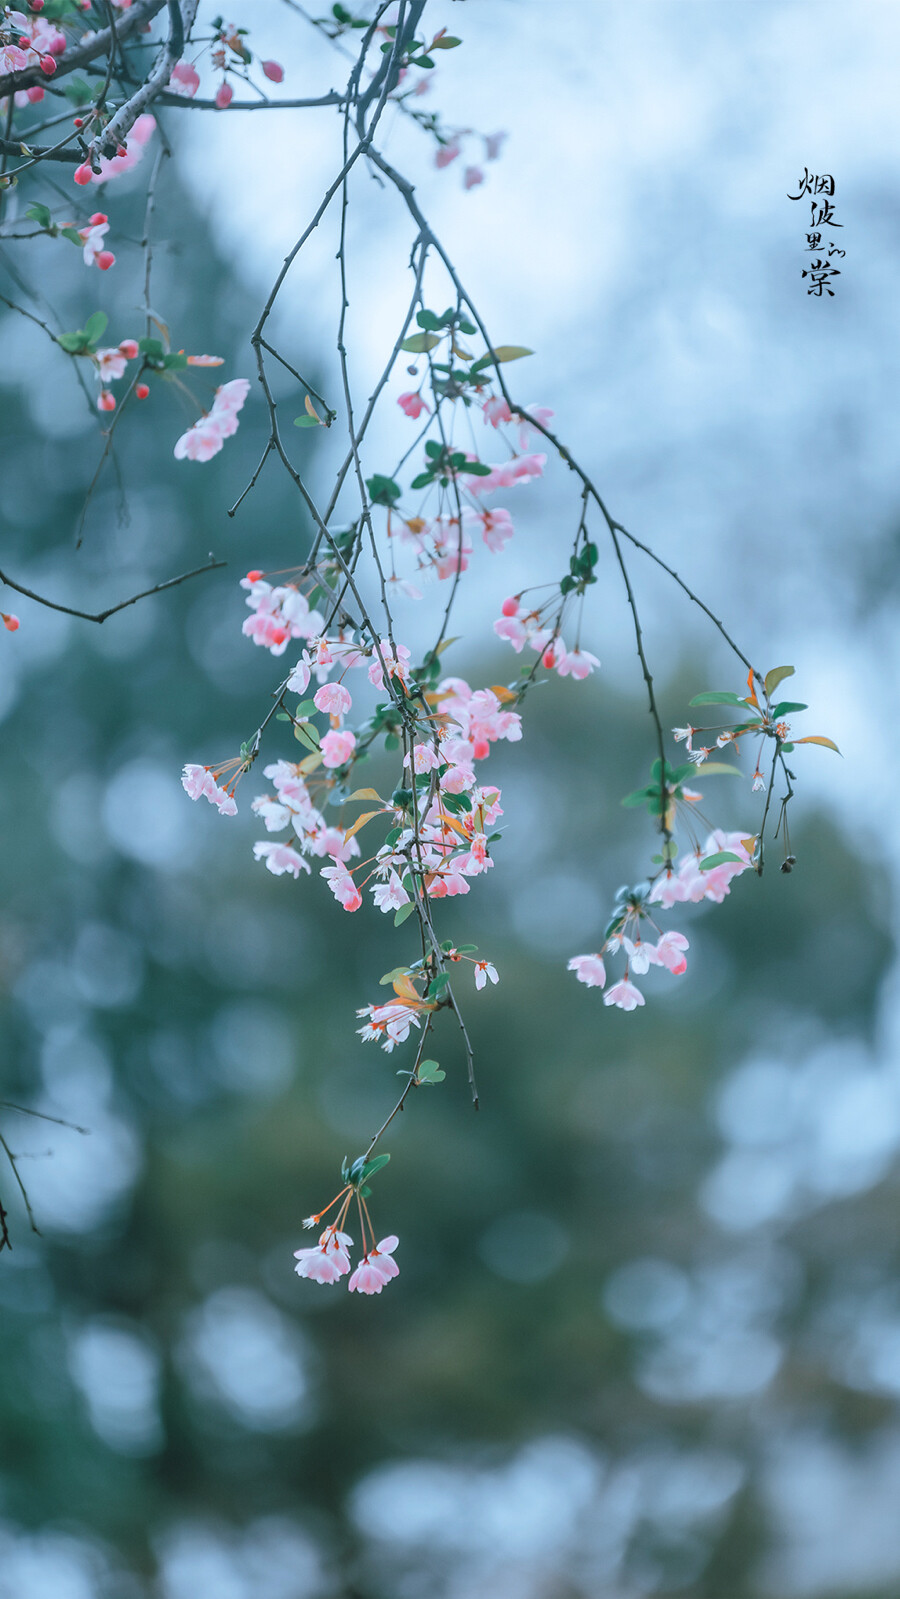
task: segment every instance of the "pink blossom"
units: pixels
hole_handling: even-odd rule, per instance
[[[388,640],[382,639],[380,643],[381,659],[376,653],[369,664],[368,677],[374,687],[382,689],[384,682],[383,660],[391,678],[398,677],[404,682],[408,676],[408,665],[411,655],[410,649],[401,644],[396,645],[396,652]]]
[[[341,716],[348,712],[352,704],[352,698],[349,692],[341,683],[329,683],[318,689],[314,696],[314,704],[319,711],[335,716]]]
[[[268,870],[275,875],[282,875],[289,872],[297,880],[301,870],[310,873],[311,867],[289,843],[274,841],[262,841],[254,843],[254,856],[257,860],[264,859]]]
[[[192,801],[204,796],[219,809],[221,815],[237,815],[237,806],[232,794],[218,785],[212,771],[208,768],[198,765],[184,765],[182,777],[182,784]]]
[[[386,1281],[399,1275],[399,1269],[392,1257],[399,1243],[397,1235],[390,1235],[380,1241],[376,1247],[370,1252],[369,1260],[383,1276]]]
[[[287,805],[280,803],[270,795],[255,797],[251,804],[251,809],[259,815],[269,832],[278,832],[288,825],[295,813]]]
[[[217,389],[211,410],[178,439],[174,448],[175,458],[205,462],[221,450],[224,439],[234,434],[238,428],[237,414],[243,405],[250,388],[249,380],[236,379]]]
[[[457,140],[453,138],[451,142],[440,144],[435,156],[435,164],[437,168],[442,169],[446,167],[459,156],[461,148]]]
[[[300,660],[296,663],[286,684],[288,690],[303,694],[306,690],[310,681],[311,673],[311,667],[307,651],[304,650]]]
[[[352,1243],[351,1237],[331,1226],[322,1233],[317,1247],[306,1248],[293,1252],[298,1263],[295,1270],[299,1276],[323,1283],[333,1283],[350,1271],[350,1261],[346,1246]]]
[[[185,61],[180,61],[173,67],[168,86],[170,92],[180,96],[191,98],[196,94],[200,84],[199,75],[193,65]]]
[[[354,912],[362,905],[362,896],[356,884],[344,865],[339,863],[333,867],[322,868],[320,874],[326,881],[335,897],[346,911]]]
[[[376,906],[384,913],[397,910],[410,901],[410,896],[404,888],[396,871],[392,871],[387,883],[376,884],[373,890],[373,896]]]
[[[117,380],[123,376],[126,366],[126,358],[119,348],[104,348],[95,350],[95,357],[100,378],[105,381]]]
[[[682,975],[686,969],[687,961],[683,953],[689,946],[689,941],[685,936],[674,930],[669,930],[662,935],[658,941],[656,949],[659,963],[666,967],[673,975]]]
[[[28,54],[18,46],[11,43],[0,46],[0,67],[5,74],[23,70],[28,66]]]
[[[471,528],[479,527],[485,544],[492,552],[500,553],[515,531],[509,511],[499,507],[478,512],[466,507],[463,514],[465,525]]]
[[[18,630],[20,623],[19,617],[12,613],[4,613],[0,612],[0,619],[3,623],[5,629],[11,632]]]
[[[339,768],[347,763],[351,758],[356,745],[355,735],[348,731],[332,729],[324,735],[321,741],[321,750],[323,765],[329,769]]]
[[[111,158],[101,158],[99,162],[99,171],[95,173],[88,165],[87,170],[90,174],[90,181],[100,183],[122,174],[134,168],[143,158],[144,148],[156,127],[156,120],[151,114],[145,113],[137,118],[128,135],[128,145],[124,154],[118,154]],[[78,173],[84,169],[78,167],[74,180],[85,182],[89,179],[79,179]]]
[[[466,168],[464,175],[464,187],[467,191],[483,183],[484,181],[484,172],[478,167],[473,165]]]
[[[365,1025],[357,1030],[364,1041],[378,1041],[385,1052],[391,1053],[396,1045],[405,1041],[412,1025],[419,1029],[420,1024],[416,1011],[408,1005],[398,1001],[377,1007],[370,1005],[357,1011],[358,1017],[367,1017]]]
[[[116,406],[115,397],[110,390],[102,389],[97,398],[97,408],[102,411],[106,412],[110,412],[114,410]]]
[[[90,219],[88,226],[78,230],[84,246],[83,257],[85,264],[89,266],[98,263],[99,256],[109,254],[104,245],[103,241],[109,227],[108,217],[102,213],[95,213]]]
[[[490,423],[496,428],[502,423],[509,423],[513,419],[507,400],[501,396],[493,396],[486,399],[482,405],[482,410],[485,421]]]
[[[227,109],[233,98],[233,90],[231,85],[227,81],[223,81],[217,90],[215,97],[216,106],[220,109]]]
[[[633,941],[627,937],[622,937],[621,942],[628,956],[630,969],[639,975],[646,973],[651,965],[661,964],[655,945],[638,939]]]
[[[495,985],[499,982],[499,976],[493,964],[487,961],[478,961],[474,963],[475,979],[475,985],[477,990],[483,989],[488,979]]]
[[[532,437],[537,431],[528,419],[529,417],[543,425],[547,425],[554,416],[554,411],[549,408],[532,405],[525,408],[527,415],[519,417],[519,446],[521,451],[527,451]]]
[[[430,407],[419,392],[405,392],[398,397],[398,404],[406,416],[414,420],[418,418],[423,410],[430,413]]]
[[[273,60],[261,61],[261,67],[264,74],[269,80],[278,83],[282,83],[284,76],[284,69],[279,63]]]
[[[522,621],[518,617],[505,615],[497,619],[493,624],[493,630],[497,636],[510,642],[517,653],[521,652],[528,639],[528,632]]]
[[[383,1276],[376,1263],[370,1261],[367,1255],[350,1277],[348,1285],[349,1291],[357,1291],[367,1294],[381,1293],[388,1279]]]
[[[488,161],[492,161],[498,159],[502,146],[508,135],[504,130],[491,135],[484,137],[485,151],[485,156]]]
[[[435,751],[433,746],[421,743],[415,745],[413,751],[413,762],[414,770],[418,775],[432,771],[441,763],[440,757]],[[404,758],[404,765],[409,766],[409,757],[407,754]]]
[[[629,1011],[645,1003],[643,996],[631,981],[626,976],[609,989],[604,995],[604,1004],[617,1006],[625,1011]]]
[[[605,966],[601,956],[596,953],[577,956],[570,959],[568,963],[568,970],[575,972],[578,981],[590,987],[604,987],[606,980]]]
[[[584,680],[596,668],[601,664],[598,658],[589,652],[577,648],[570,652],[563,650],[557,662],[557,670],[560,677],[570,675],[576,680]]]

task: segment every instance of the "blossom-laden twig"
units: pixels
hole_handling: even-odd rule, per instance
[[[150,108],[175,106],[217,116],[247,109],[335,109],[343,123],[341,164],[280,267],[249,339],[266,421],[256,469],[228,513],[235,516],[271,460],[281,463],[314,530],[307,554],[290,572],[248,571],[243,635],[278,659],[293,651],[258,728],[228,759],[185,764],[184,789],[230,817],[238,813],[236,790],[280,722],[294,748],[275,747],[262,773],[271,785],[249,807],[265,830],[253,853],[275,877],[318,875],[348,914],[368,903],[416,938],[380,981],[388,995],[358,1008],[359,1034],[389,1055],[415,1037],[416,1053],[395,1106],[360,1157],[344,1166],[338,1195],[306,1224],[321,1229],[317,1245],[296,1252],[300,1276],[375,1294],[397,1273],[394,1236],[377,1241],[367,1206],[370,1180],[389,1159],[376,1148],[415,1088],[437,1086],[447,1074],[423,1052],[445,1010],[459,1028],[472,1102],[478,1104],[472,1045],[460,998],[462,978],[480,992],[500,981],[497,968],[476,946],[441,937],[439,901],[481,891],[502,840],[501,790],[483,767],[499,744],[520,741],[527,696],[551,673],[581,684],[601,667],[583,638],[586,598],[606,560],[624,593],[653,731],[649,782],[623,802],[647,810],[658,838],[649,876],[619,892],[597,949],[568,962],[580,982],[604,990],[604,1004],[630,1012],[646,1003],[635,981],[655,966],[678,978],[687,970],[688,937],[659,920],[679,904],[723,901],[734,877],[761,870],[776,779],[784,781],[777,831],[784,837],[784,871],[793,869],[786,817],[795,778],[785,759],[801,743],[833,744],[822,736],[795,737],[787,721],[806,707],[776,698],[790,666],[762,674],[685,579],[611,515],[591,476],[552,428],[553,412],[514,397],[506,372],[532,351],[495,341],[408,181],[382,154],[375,140],[390,105],[435,141],[435,166],[450,169],[468,147],[465,189],[484,181],[470,142],[484,136],[484,160],[496,160],[505,137],[452,126],[418,104],[443,53],[463,43],[444,27],[425,26],[426,0],[377,3],[363,16],[335,3],[328,18],[310,18],[296,0],[285,4],[326,36],[351,65],[344,90],[271,100],[265,85],[285,79],[279,62],[258,59],[247,31],[216,17],[208,34],[195,35],[195,0],[125,6],[105,34],[46,38],[34,0],[30,12],[0,30],[9,52],[14,28],[28,27],[30,56],[11,58],[4,148],[22,159],[5,181],[38,183],[43,163],[76,160],[75,185],[109,184],[136,165],[160,131]],[[508,682],[478,686],[444,671],[452,624],[476,542],[499,559],[515,532],[513,511],[495,502],[541,478],[553,457],[564,465],[575,488],[568,569],[543,571],[536,586],[499,599],[494,634],[527,662]],[[688,759],[674,763],[630,565],[635,551],[656,563],[712,624],[746,674],[747,692],[707,691],[691,702],[728,708],[722,727],[672,729]],[[360,173],[397,198],[411,225],[408,309],[386,338],[383,370],[364,406],[355,398],[347,328],[354,284],[346,220]],[[144,336],[105,345],[106,317],[98,310],[79,330],[58,333],[28,311],[66,356],[99,380],[98,410],[112,414],[95,482],[120,424],[156,386],[184,389],[188,369],[220,365],[219,357],[184,354],[150,303],[151,229],[165,141],[149,176],[144,233]],[[269,327],[298,258],[334,208],[338,208],[336,372],[329,400],[304,380],[309,353],[280,349]],[[743,739],[755,745],[751,788],[766,790],[757,831],[723,831],[700,810],[704,798],[687,780],[733,772]],[[273,390],[272,361],[297,384],[294,424],[314,441],[322,430],[343,430],[346,445],[328,499],[320,503],[295,459]],[[50,80],[105,55],[106,62],[65,139],[39,148],[28,141],[29,118]],[[177,460],[206,464],[235,432],[252,384],[240,374],[227,380],[173,446]],[[35,232],[77,244],[85,264],[109,271],[116,261],[113,208],[72,219],[38,198],[25,213]],[[438,598],[432,645],[416,660],[394,617],[399,602],[426,603],[429,592]],[[380,405],[395,405],[399,442],[394,463],[371,457],[369,428]],[[395,759],[393,784],[384,795],[365,780],[364,763],[379,749]],[[167,29],[148,56],[135,49],[136,29],[164,10]],[[349,1226],[359,1222],[362,1260],[351,1274]],[[621,956],[625,967],[607,987],[607,964]],[[570,515],[563,488],[556,515]],[[113,387],[131,371],[121,400]]]

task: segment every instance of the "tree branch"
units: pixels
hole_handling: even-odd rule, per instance
[[[55,602],[16,582],[0,569],[0,582],[17,592],[43,606],[82,619],[101,624],[110,616],[142,599],[176,586],[202,573],[221,568],[228,564],[224,561],[218,561],[211,558],[205,565],[155,585],[97,613],[90,613]]]

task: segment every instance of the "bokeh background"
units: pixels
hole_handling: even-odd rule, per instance
[[[399,1232],[401,1277],[376,1301],[295,1279],[301,1217],[331,1195],[341,1158],[361,1148],[392,1102],[400,1063],[356,1039],[354,1013],[402,954],[402,935],[369,908],[348,919],[316,881],[275,880],[252,860],[251,780],[235,822],[186,801],[179,767],[231,753],[264,713],[278,666],[240,636],[242,571],[298,564],[311,533],[284,476],[271,468],[232,522],[225,514],[257,461],[265,422],[254,393],[222,455],[204,467],[171,458],[185,415],[164,391],[123,424],[76,553],[74,534],[98,454],[97,422],[44,336],[10,313],[3,317],[3,567],[51,596],[92,609],[217,554],[229,567],[91,628],[12,598],[23,626],[0,640],[2,1098],[88,1125],[88,1137],[1,1110],[43,1233],[33,1238],[0,1165],[15,1241],[0,1267],[0,1596],[9,1599],[617,1599],[688,1594],[703,1599],[889,1599],[900,1587],[900,1289],[895,817],[898,539],[896,401],[900,8],[819,0],[449,0],[428,19],[464,35],[427,97],[456,126],[511,135],[473,192],[399,116],[386,118],[381,145],[410,175],[498,340],[534,347],[516,391],[549,406],[619,518],[696,584],[763,668],[791,661],[809,732],[830,734],[845,752],[797,751],[793,874],[739,882],[726,904],[689,912],[691,973],[681,982],[650,981],[640,1014],[612,1013],[564,971],[568,955],[597,946],[614,889],[644,871],[652,832],[619,798],[643,779],[652,753],[620,580],[605,549],[583,636],[604,667],[589,683],[556,682],[531,697],[525,742],[491,753],[509,824],[489,884],[446,909],[447,936],[471,936],[501,969],[500,987],[468,998],[483,1105],[474,1116],[452,1026],[436,1042],[448,1079],[401,1117],[375,1197],[380,1230]],[[153,300],[179,346],[227,356],[226,376],[253,375],[246,340],[280,261],[336,169],[341,128],[334,112],[208,120],[176,108],[163,115],[177,151],[161,186]],[[555,466],[512,505],[519,532],[503,559],[479,551],[448,669],[490,683],[515,669],[489,627],[502,595],[564,566],[575,513],[569,475]],[[136,334],[143,170],[110,190],[118,265],[101,279],[59,241],[19,259],[0,246],[7,293],[73,327],[102,304],[116,339]],[[409,229],[391,194],[359,172],[349,238],[355,393],[366,394],[408,294]],[[702,687],[740,687],[726,653],[684,601],[635,557],[632,567],[670,726]],[[279,345],[328,396],[334,391],[335,231],[325,224],[290,279],[278,312]],[[253,47],[286,63],[285,91],[315,94],[344,81],[346,65],[285,6],[247,0]],[[834,172],[844,258],[835,300],[808,299],[802,279],[806,211],[787,199],[803,169]],[[392,401],[365,451],[368,470],[389,470],[412,428]],[[710,804],[724,824],[754,829],[750,789],[723,779]],[[295,444],[319,493],[328,482],[330,439]],[[431,591],[397,626],[418,646],[441,595]]]

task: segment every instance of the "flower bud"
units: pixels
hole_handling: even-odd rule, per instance
[[[97,400],[97,406],[99,410],[107,412],[113,411],[116,406],[116,401],[114,395],[108,390],[102,390]]]
[[[44,88],[38,85],[29,88],[26,92],[26,97],[30,104],[38,103],[44,99]]]
[[[216,94],[215,99],[216,106],[220,109],[226,109],[230,104],[233,97],[233,90],[231,86],[226,80],[219,87]]]
[[[91,182],[92,176],[92,170],[90,164],[86,162],[77,167],[73,175],[75,183],[83,186]]]
[[[272,81],[278,83],[282,83],[284,76],[284,69],[277,61],[265,61],[261,63],[263,74]]]
[[[142,400],[147,398],[150,392],[149,387],[146,383],[138,383],[135,388],[135,395],[137,399]]]
[[[97,266],[102,271],[106,271],[110,269],[115,261],[115,256],[111,251],[105,250],[99,252],[96,257]]]
[[[41,57],[40,62],[40,66],[45,75],[50,76],[56,72],[57,68],[57,63],[52,55],[48,54]]]
[[[0,613],[4,627],[9,631],[14,632],[19,628],[20,624],[19,618],[15,615],[10,613]]]
[[[501,607],[502,615],[509,617],[517,615],[519,608],[519,600],[515,597],[510,597],[505,599]]]
[[[138,342],[132,339],[127,339],[120,342],[118,348],[121,354],[128,360],[135,359],[139,352]]]

